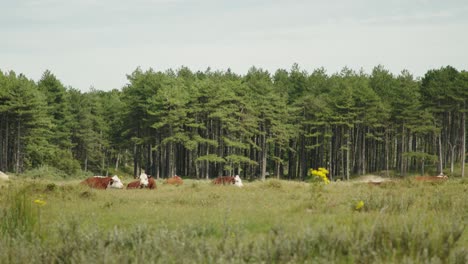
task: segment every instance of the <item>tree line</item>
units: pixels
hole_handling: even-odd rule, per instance
[[[322,67],[309,73],[295,64],[288,70],[281,69],[272,74],[265,70],[253,67],[243,76],[230,71],[192,71],[185,67],[175,70],[158,71],[137,69],[127,76],[128,84],[119,90],[82,92],[71,87],[66,87],[51,71],[45,71],[40,80],[36,82],[12,71],[0,73],[0,170],[18,173],[45,165],[55,167],[73,176],[83,171],[105,174],[129,168],[135,176],[143,169],[157,177],[168,177],[176,174],[196,178],[211,178],[216,176],[238,174],[245,178],[266,178],[305,179],[310,168],[324,167],[329,170],[331,179],[348,179],[353,175],[372,173],[394,174],[404,176],[410,173],[445,173],[464,175],[466,139],[466,101],[468,97],[468,72],[458,70],[450,66],[430,70],[420,79],[405,70],[396,76],[379,64],[369,73],[343,68],[339,73],[329,74]]]

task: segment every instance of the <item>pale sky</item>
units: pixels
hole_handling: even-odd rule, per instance
[[[346,66],[355,70],[364,69],[369,74],[374,66],[381,64],[397,75],[405,68],[416,76],[423,76],[427,70],[449,65],[461,70],[468,70],[468,1],[464,0],[295,0],[126,0],[0,0],[0,68],[3,72],[11,70],[38,81],[44,71],[48,69],[58,77],[64,85],[86,91],[91,87],[101,90],[120,89],[127,83],[126,75],[132,73],[139,65],[144,71],[151,67],[158,72],[187,66],[193,71],[210,69],[223,70],[230,68],[236,73],[245,74],[252,65],[273,72],[280,68],[289,70],[293,63],[298,63],[301,69],[311,72],[316,68],[323,67],[331,74],[339,71]]]

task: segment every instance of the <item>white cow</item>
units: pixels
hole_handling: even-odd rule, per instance
[[[235,182],[234,184],[239,187],[243,187],[243,184],[241,178],[240,179],[239,175],[236,175],[234,178]]]

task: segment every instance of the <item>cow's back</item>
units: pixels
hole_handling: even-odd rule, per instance
[[[182,185],[183,183],[183,181],[181,177],[177,176],[173,176],[173,177],[166,179],[165,182],[166,184],[177,185]]]
[[[140,180],[135,181],[131,182],[127,185],[127,189],[137,189],[141,188],[141,185]]]
[[[220,176],[213,180],[213,183],[216,184],[220,185],[221,184],[225,185],[228,184],[235,184],[235,178],[231,176]]]
[[[90,177],[81,182],[81,184],[86,185],[92,188],[99,189],[107,189],[108,186],[112,179],[111,177]]]

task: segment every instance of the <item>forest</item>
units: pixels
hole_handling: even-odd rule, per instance
[[[290,70],[278,69],[274,74],[260,68],[253,67],[243,76],[229,70],[223,71],[193,71],[186,67],[161,71],[137,69],[127,76],[128,83],[120,89],[105,91],[94,89],[84,92],[66,85],[48,69],[37,82],[22,74],[0,71],[0,171],[20,174],[32,169],[47,166],[60,170],[71,178],[85,172],[103,175],[125,170],[136,176],[142,169],[158,178],[164,178],[175,174],[194,179],[206,179],[218,176],[239,174],[242,178],[251,179],[275,178],[301,180],[306,179],[310,168],[324,167],[329,170],[331,180],[347,180],[354,176],[372,173],[403,176],[413,173],[422,174],[438,174],[442,172],[451,176],[464,176],[466,145],[466,101],[468,97],[468,72],[447,66],[427,71],[422,78],[416,78],[406,69],[397,76],[381,65],[374,67],[371,73],[343,68],[340,72],[329,74],[322,67],[309,72],[294,64]]]

